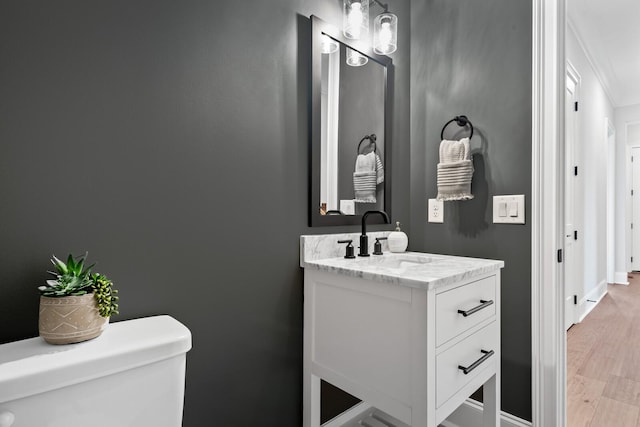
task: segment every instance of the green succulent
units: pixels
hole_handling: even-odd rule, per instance
[[[103,275],[96,273],[91,276],[92,286],[93,291],[99,310],[101,317],[109,317],[118,314],[118,302],[119,298],[117,295],[118,291],[114,289],[112,281]]]
[[[48,284],[38,287],[42,295],[50,297],[79,296],[92,292],[91,270],[92,266],[85,268],[84,264],[87,254],[78,258],[77,262],[70,253],[66,263],[59,259],[54,255],[51,260],[56,269],[55,273],[52,271],[48,272],[57,278],[45,281]]]
[[[91,269],[93,265],[85,268],[85,261],[88,253],[84,253],[86,255],[75,258],[69,253],[66,263],[54,256],[53,255],[51,261],[57,271],[49,271],[57,278],[46,281],[46,285],[38,287],[42,296],[53,297],[78,296],[92,293],[94,294],[99,312],[102,317],[109,317],[118,313],[118,301],[117,290],[113,288],[113,282],[104,275],[97,273],[91,274]]]

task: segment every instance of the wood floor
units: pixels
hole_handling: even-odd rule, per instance
[[[640,272],[630,276],[630,286],[616,285],[608,285],[608,293],[582,322],[571,327],[567,333],[567,411],[568,427],[580,427],[584,426],[599,427],[640,427]]]

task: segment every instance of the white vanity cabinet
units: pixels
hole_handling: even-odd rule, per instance
[[[320,379],[325,380],[399,421],[397,426],[435,427],[444,420],[479,387],[484,387],[483,427],[499,426],[500,326],[500,261],[426,254],[417,254],[415,259],[426,259],[422,264],[410,258],[413,254],[386,254],[370,260],[348,260],[341,257],[312,259],[323,254],[304,253],[310,247],[302,243],[301,264],[304,268],[304,360],[303,364],[304,406],[304,427],[320,426]]]

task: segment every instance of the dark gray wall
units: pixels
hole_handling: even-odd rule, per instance
[[[45,279],[51,254],[88,253],[99,270],[112,278],[121,292],[121,314],[114,321],[167,312],[187,325],[193,333],[194,348],[189,352],[184,427],[217,425],[230,426],[268,425],[297,427],[301,424],[302,370],[302,274],[299,265],[299,234],[356,231],[357,227],[308,229],[307,154],[310,14],[340,25],[342,1],[277,0],[244,2],[141,0],[70,0],[59,2],[40,0],[9,0],[0,2],[0,188],[0,343],[37,335],[38,285]],[[393,56],[396,68],[394,141],[393,156],[400,165],[409,163],[409,1],[389,1],[401,23],[398,52]],[[398,167],[393,170],[393,219],[409,223],[409,168]]]
[[[422,251],[500,259],[505,261],[502,277],[502,410],[531,421],[531,334],[530,330],[531,260],[530,196],[531,188],[531,2],[527,0],[423,0],[412,2],[411,21],[411,181],[411,218],[410,249]],[[428,224],[426,218],[427,198],[436,198],[436,169],[441,128],[449,120],[460,113],[467,115],[476,128],[471,144],[475,171],[472,182],[473,200],[461,202],[445,202],[445,224]],[[527,225],[492,224],[492,195],[525,193]],[[449,138],[456,129],[453,125]]]

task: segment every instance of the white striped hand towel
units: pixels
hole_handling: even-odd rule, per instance
[[[469,151],[469,138],[464,138],[459,141],[455,141],[443,140],[440,145],[440,162],[437,166],[437,177],[438,193],[436,199],[441,200],[449,201],[456,200],[468,200],[474,197],[471,193],[471,183],[474,170]]]

